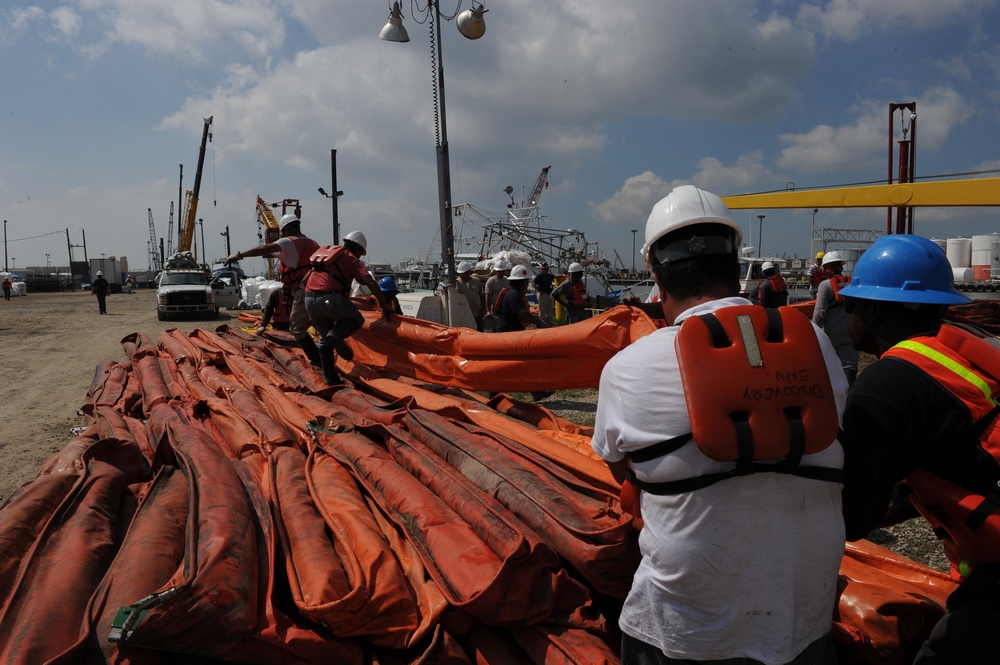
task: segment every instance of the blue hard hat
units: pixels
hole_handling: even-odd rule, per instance
[[[394,277],[390,275],[382,278],[379,283],[379,286],[382,291],[399,291]]]
[[[896,234],[882,237],[875,241],[856,263],[850,283],[838,290],[840,294],[846,297],[870,300],[907,303],[948,305],[969,303],[971,299],[955,289],[953,269],[943,249],[929,239],[916,235]]]

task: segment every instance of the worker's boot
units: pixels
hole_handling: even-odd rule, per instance
[[[318,368],[322,367],[322,362],[318,348],[312,337],[307,336],[297,341],[312,365]]]
[[[336,350],[339,356],[345,360],[350,361],[354,359],[354,353],[352,348],[348,345],[343,337],[335,331],[332,330],[326,334],[329,342]]]
[[[334,349],[330,346],[318,347],[318,353],[321,360],[323,374],[327,384],[332,386],[335,385],[342,385],[343,381],[336,367],[336,363],[334,355]]]

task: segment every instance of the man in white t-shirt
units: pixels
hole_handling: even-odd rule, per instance
[[[684,663],[742,659],[767,664],[837,664],[830,634],[845,535],[838,478],[843,461],[842,446],[835,439],[837,416],[843,411],[847,385],[836,354],[826,337],[806,320],[801,322],[818,340],[807,349],[814,367],[826,367],[830,386],[822,404],[832,428],[823,449],[803,456],[799,466],[819,473],[767,472],[734,475],[735,462],[717,461],[702,452],[703,440],[690,440],[661,455],[649,458],[649,447],[693,432],[674,341],[685,319],[751,303],[738,296],[740,229],[719,197],[688,185],[676,188],[654,207],[646,226],[643,256],[659,287],[664,315],[669,325],[627,346],[606,365],[602,373],[592,447],[608,464],[617,479],[637,486],[643,527],[638,538],[642,557],[620,617],[623,663]],[[664,489],[669,483],[719,473],[731,476],[696,489]],[[696,377],[699,382],[733,383],[740,375],[715,371]],[[691,365],[706,367],[701,357]]]

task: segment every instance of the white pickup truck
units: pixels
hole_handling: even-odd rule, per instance
[[[241,295],[241,286],[238,274],[233,271],[220,271],[210,277],[201,270],[189,269],[166,270],[160,276],[157,289],[157,301],[158,319],[162,321],[173,315],[184,314],[196,314],[217,316],[222,307],[235,309],[238,305]]]

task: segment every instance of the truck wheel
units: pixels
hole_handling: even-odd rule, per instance
[[[215,310],[214,316],[217,318],[219,317],[220,310],[221,309],[217,307]]]
[[[158,310],[157,315],[157,317],[159,321],[163,321],[167,320],[167,315],[163,312]]]

